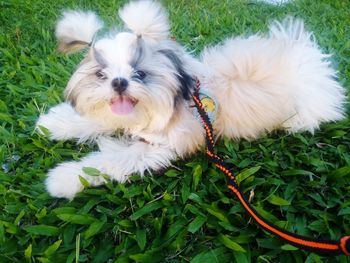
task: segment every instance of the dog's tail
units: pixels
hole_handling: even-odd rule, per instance
[[[217,121],[215,127],[219,133],[232,137],[256,138],[262,131],[282,127],[291,132],[306,130],[313,132],[323,122],[333,121],[341,119],[344,115],[345,91],[336,80],[336,72],[331,66],[329,55],[323,53],[314,40],[313,35],[305,30],[304,24],[301,20],[288,17],[285,21],[272,23],[267,37],[259,34],[246,38],[241,37],[228,40],[221,45],[207,49],[203,55],[203,61],[212,70],[215,86],[213,93],[217,94],[220,105]]]
[[[167,15],[165,11],[160,4],[154,1],[148,0],[140,1],[130,2],[119,11],[119,15],[126,25],[132,32],[141,37],[147,38],[152,40],[159,41],[167,38],[169,34],[169,25]]]
[[[281,21],[274,21],[270,24],[269,29],[269,36],[272,38],[277,39],[294,40],[299,42],[299,43],[303,42],[307,44],[315,45],[315,42],[313,34],[305,29],[304,23],[303,20],[289,16]]]
[[[58,50],[64,53],[71,53],[79,50],[87,46],[91,43],[96,32],[103,27],[103,22],[98,18],[96,14],[92,12],[74,11],[66,11],[58,22],[56,28],[56,37],[59,43]]]
[[[317,128],[321,122],[335,121],[344,118],[345,105],[346,101],[345,89],[337,82],[337,73],[334,69],[330,59],[331,55],[324,53],[317,43],[314,35],[306,30],[302,20],[288,17],[281,22],[274,22],[270,24],[270,39],[282,40],[286,47],[293,52],[298,60],[292,57],[284,63],[293,63],[296,68],[295,83],[291,94],[295,99],[294,107],[296,112],[294,116],[285,121],[282,126],[293,132],[300,130],[308,130],[312,132]]]

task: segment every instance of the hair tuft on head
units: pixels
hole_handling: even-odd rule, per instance
[[[150,39],[155,41],[159,41],[167,38],[169,34],[169,25],[167,15],[165,11],[161,5],[155,1],[147,0],[141,1],[134,1],[129,3],[122,8],[119,12],[120,17],[128,28],[134,33],[140,37]]]
[[[55,34],[57,39],[59,43],[58,50],[63,53],[72,53],[82,49],[87,46],[91,43],[96,32],[103,27],[103,22],[98,18],[96,14],[90,11],[86,12],[80,11],[65,11],[56,26],[56,30]]]

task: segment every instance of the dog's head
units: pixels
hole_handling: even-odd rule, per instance
[[[65,53],[75,52],[84,48],[88,48],[87,54],[71,78],[65,91],[66,96],[79,113],[103,121],[111,123],[117,128],[155,131],[165,129],[175,112],[177,107],[185,100],[190,100],[190,91],[193,86],[193,78],[188,73],[183,60],[184,52],[175,42],[169,39],[169,26],[166,14],[160,5],[152,1],[140,1],[127,4],[119,13],[127,28],[124,32],[111,33],[101,38],[95,37],[98,30],[102,29],[102,23],[94,13],[90,12],[70,11],[64,13],[56,28],[56,36],[59,42],[59,50]]]

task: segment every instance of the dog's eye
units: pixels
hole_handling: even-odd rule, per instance
[[[137,70],[135,73],[134,77],[140,80],[142,80],[146,77],[146,73],[145,72],[141,70]]]
[[[102,80],[106,80],[107,78],[107,77],[103,71],[102,70],[98,70],[98,72],[97,70],[95,74],[96,76],[97,77]]]

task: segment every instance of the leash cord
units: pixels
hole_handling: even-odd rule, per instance
[[[294,246],[321,254],[328,255],[332,255],[345,254],[346,256],[350,256],[350,236],[345,236],[339,239],[339,241],[322,241],[292,233],[285,230],[269,222],[258,213],[248,201],[241,191],[234,176],[225,162],[218,156],[214,152],[214,134],[212,125],[199,96],[199,90],[200,84],[198,79],[196,84],[197,88],[192,95],[193,100],[202,122],[206,133],[206,142],[207,146],[206,153],[210,161],[226,175],[228,180],[228,187],[237,198],[248,214],[255,220],[257,224],[265,230],[275,235]]]

